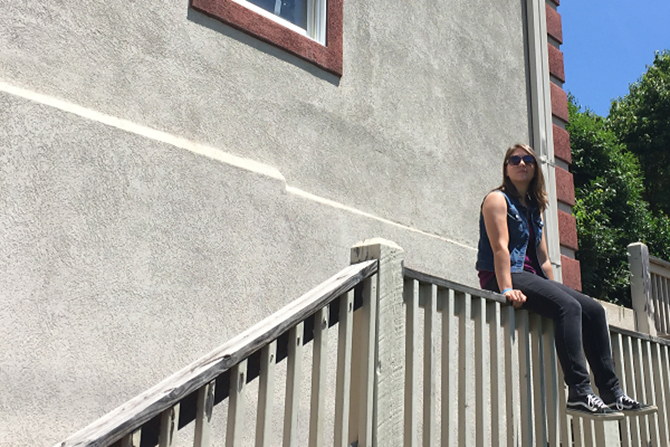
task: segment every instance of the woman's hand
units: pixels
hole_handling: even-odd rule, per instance
[[[520,308],[525,302],[527,298],[525,294],[521,290],[515,289],[505,291],[504,295],[508,301],[512,304],[514,308]]]

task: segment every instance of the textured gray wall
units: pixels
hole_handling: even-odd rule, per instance
[[[345,2],[344,75],[341,80],[189,9],[186,1],[116,2],[67,0],[40,2],[0,0],[0,365],[0,446],[51,444],[71,433],[288,302],[346,265],[352,243],[379,235],[405,247],[408,266],[473,285],[479,200],[499,182],[501,156],[507,144],[529,140],[528,106],[522,1],[485,1]],[[271,166],[282,175],[274,177],[241,169],[150,136],[146,127]],[[132,123],[123,130],[107,118],[117,117]]]

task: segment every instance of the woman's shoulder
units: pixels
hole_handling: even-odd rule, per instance
[[[508,200],[507,195],[501,190],[497,189],[489,192],[484,198],[482,202],[482,208],[493,209],[502,207],[506,208]]]

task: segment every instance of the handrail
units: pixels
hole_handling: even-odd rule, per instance
[[[54,447],[97,446],[108,445],[117,441],[126,434],[130,433],[216,378],[288,330],[338,298],[378,271],[378,260],[370,260],[351,265],[336,274],[275,313],[179,371],[148,390],[118,407],[65,440],[54,445]]]
[[[484,298],[504,304],[510,305],[509,303],[503,295],[495,292],[468,286],[452,281],[415,270],[407,267],[403,267],[403,273],[404,277],[417,280],[421,282],[425,282],[440,286],[460,292]]]

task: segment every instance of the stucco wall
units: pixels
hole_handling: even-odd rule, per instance
[[[3,1],[0,10],[0,304],[0,414],[0,445],[49,445],[91,421],[304,292],[347,264],[351,244],[374,235],[393,240],[406,249],[406,265],[473,286],[478,207],[483,193],[499,184],[501,154],[509,143],[530,140],[522,3],[518,1],[389,2],[345,2],[343,78],[338,78],[189,9],[186,2]],[[244,158],[237,167],[228,154]]]

